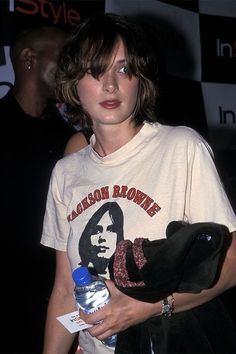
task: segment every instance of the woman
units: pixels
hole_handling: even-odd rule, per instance
[[[57,255],[56,276],[48,310],[45,337],[44,354],[63,354],[67,353],[74,337],[57,322],[56,317],[72,311],[76,308],[73,296],[74,285],[71,278],[71,271],[83,262],[78,246],[82,232],[97,210],[109,202],[116,202],[122,212],[124,238],[132,241],[137,237],[145,237],[151,240],[163,238],[168,224],[173,220],[182,220],[189,223],[205,222],[209,221],[226,225],[232,235],[232,241],[227,253],[218,279],[212,287],[195,294],[187,293],[170,293],[167,299],[153,303],[136,300],[119,291],[111,280],[106,281],[113,298],[108,305],[90,315],[80,314],[87,323],[94,325],[87,330],[79,333],[79,343],[85,353],[113,353],[112,349],[104,346],[100,340],[166,312],[166,307],[169,315],[194,308],[209,301],[236,284],[235,266],[236,258],[236,242],[235,237],[236,219],[214,165],[210,148],[203,138],[190,128],[166,126],[157,122],[156,105],[158,98],[158,91],[156,87],[156,76],[157,70],[155,58],[141,29],[125,18],[110,13],[89,18],[76,29],[64,49],[59,64],[58,79],[58,95],[69,107],[71,116],[80,117],[82,127],[92,127],[94,134],[91,138],[91,143],[79,152],[72,153],[57,163],[52,174],[45,216],[42,244],[56,249]],[[116,237],[112,239],[115,245]]]

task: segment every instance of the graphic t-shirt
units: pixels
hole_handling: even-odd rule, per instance
[[[73,269],[80,265],[93,267],[99,275],[108,276],[107,266],[119,240],[128,239],[132,241],[136,238],[143,237],[152,240],[165,237],[165,231],[168,223],[174,220],[183,220],[191,223],[207,221],[220,223],[228,226],[230,231],[236,230],[236,219],[216,170],[212,157],[212,152],[209,146],[199,134],[190,128],[166,126],[158,123],[152,124],[146,122],[137,135],[121,148],[108,156],[100,157],[93,149],[95,141],[95,136],[91,136],[91,144],[80,151],[67,156],[59,161],[54,168],[51,179],[45,216],[43,233],[41,241],[44,245],[63,251],[67,251]]]

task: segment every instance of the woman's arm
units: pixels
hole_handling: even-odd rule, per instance
[[[190,309],[197,306],[207,302],[231,288],[236,286],[236,271],[235,273],[236,265],[236,232],[232,232],[232,241],[230,245],[226,254],[220,274],[218,280],[213,287],[205,290],[197,294],[182,294],[178,293],[173,296],[175,296],[176,308],[175,312],[178,312]]]
[[[81,318],[88,323],[92,324],[99,320],[103,322],[90,328],[89,332],[94,336],[101,340],[117,332],[122,331],[131,326],[142,322],[153,316],[161,315],[162,301],[153,304],[139,301],[127,296],[118,290],[112,281],[107,281],[107,284],[112,295],[112,300],[104,307],[98,311],[89,315],[85,315],[81,310]],[[236,234],[234,231],[232,239],[232,242],[227,252],[218,281],[212,288],[204,290],[198,294],[182,293],[177,293],[173,294],[175,301],[175,312],[179,312],[187,310],[200,305],[209,301],[228,289],[236,285],[236,274],[235,270],[236,262]]]
[[[88,143],[84,134],[82,134],[84,133],[80,131],[72,135],[72,136],[67,143],[64,153],[64,157],[65,156],[69,154],[80,150],[86,146],[88,145]]]
[[[68,354],[70,348],[76,335],[70,333],[55,317],[66,314],[76,310],[73,294],[74,287],[73,282],[71,275],[71,268],[67,256],[66,252],[57,251],[56,256],[56,272],[55,277],[54,284],[48,307],[45,331],[44,345],[43,354]]]

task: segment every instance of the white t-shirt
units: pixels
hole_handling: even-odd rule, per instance
[[[108,277],[107,268],[108,260],[114,252],[118,240],[125,239],[133,240],[138,237],[148,238],[152,240],[165,237],[165,231],[168,223],[174,220],[183,220],[190,223],[201,222],[214,222],[226,225],[232,233],[236,228],[236,218],[217,172],[213,161],[211,148],[199,134],[189,127],[173,127],[155,123],[149,123],[145,122],[144,126],[127,144],[108,156],[100,157],[93,149],[95,141],[95,136],[91,136],[91,144],[80,151],[67,156],[60,160],[56,165],[53,171],[49,189],[41,244],[63,251],[67,251],[73,269],[81,265],[94,267],[100,275]],[[96,353],[106,353],[103,345],[104,351],[96,351]],[[85,348],[81,337],[81,346]]]

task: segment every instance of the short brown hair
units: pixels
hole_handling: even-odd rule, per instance
[[[139,90],[137,104],[134,112],[133,117],[137,125],[141,124],[145,120],[153,122],[157,120],[157,112],[156,105],[158,94],[157,84],[156,86],[158,72],[156,59],[150,43],[145,35],[145,31],[133,21],[129,20],[125,17],[114,14],[97,14],[87,19],[78,26],[71,35],[61,54],[58,69],[56,76],[57,84],[57,97],[67,105],[67,113],[72,124],[80,124],[84,127],[91,127],[92,122],[88,114],[83,108],[78,97],[76,87],[78,82],[85,74],[89,66],[93,76],[97,79],[108,68],[114,47],[120,38],[124,44],[128,68],[131,76],[135,76],[139,78]]]

